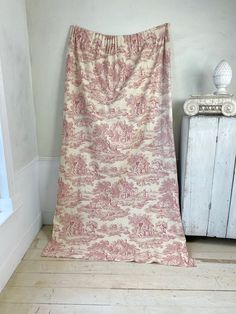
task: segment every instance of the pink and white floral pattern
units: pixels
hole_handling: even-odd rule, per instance
[[[68,257],[89,260],[131,261],[172,265],[191,266],[195,263],[188,255],[179,210],[177,177],[172,125],[172,113],[170,93],[170,59],[168,23],[146,31],[131,35],[111,36],[93,32],[77,26],[71,27],[66,68],[64,126],[57,207],[55,215],[52,239],[43,252],[43,256]]]

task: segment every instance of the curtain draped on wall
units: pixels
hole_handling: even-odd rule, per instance
[[[43,256],[69,257],[90,260],[131,261],[172,265],[193,266],[193,261],[188,255],[180,215],[178,200],[178,189],[172,123],[172,111],[170,93],[170,59],[168,23],[139,33],[130,35],[106,35],[87,30],[77,26],[71,27],[66,69],[64,120],[64,131],[61,155],[58,198],[54,222],[52,239],[44,250]]]

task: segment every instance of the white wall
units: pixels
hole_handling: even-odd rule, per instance
[[[2,214],[0,211],[0,292],[28,248],[41,226],[41,213],[39,201],[38,157],[35,116],[32,87],[28,35],[25,2],[24,0],[0,0],[0,56],[2,68],[4,99],[1,97],[0,105],[6,107],[9,128],[11,149],[13,156],[13,171],[14,191],[11,190],[14,201],[13,213],[2,223]]]
[[[211,73],[218,62],[223,58],[229,61],[236,74],[236,56],[235,52],[236,42],[235,32],[236,28],[236,0],[180,0],[76,0],[42,0],[38,1],[27,0],[28,18],[32,60],[33,82],[36,109],[39,155],[45,157],[58,156],[60,152],[60,144],[62,120],[65,54],[65,48],[70,24],[76,24],[100,32],[112,34],[126,34],[141,31],[153,26],[167,22],[171,23],[173,62],[172,72],[173,76],[173,96],[175,137],[178,145],[180,122],[183,101],[192,93],[211,93],[214,89],[211,77]],[[231,91],[236,93],[236,79],[231,86]]]

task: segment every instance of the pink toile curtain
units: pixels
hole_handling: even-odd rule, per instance
[[[192,266],[194,261],[188,256],[185,238],[182,227],[178,201],[178,189],[172,125],[172,114],[170,92],[170,59],[168,23],[146,31],[130,35],[119,35],[111,36],[86,30],[78,26],[71,27],[66,69],[64,121],[64,131],[61,155],[58,198],[54,222],[52,239],[42,253],[46,256],[81,258],[87,260],[132,261],[149,263],[153,262],[169,265]]]

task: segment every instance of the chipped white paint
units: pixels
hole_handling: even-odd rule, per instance
[[[224,238],[226,234],[229,209],[232,193],[232,188],[235,164],[236,148],[236,118],[230,118],[220,117],[219,120],[218,135],[218,139],[216,151],[215,156],[215,163],[213,179],[212,190],[211,209],[209,215],[209,222],[207,235],[212,236],[220,237]]]
[[[184,117],[182,126],[181,165],[181,198],[182,216],[184,228],[187,235],[191,235],[236,238],[235,225],[236,227],[236,218],[235,207],[236,209],[235,184],[234,176],[235,170],[236,142],[236,118],[229,118],[221,116],[199,116],[195,117]]]
[[[206,235],[208,223],[209,206],[211,199],[211,195],[212,179],[214,167],[214,160],[216,144],[216,139],[218,122],[218,118],[196,116],[191,118],[185,117],[183,119],[183,134],[185,133],[187,123],[189,123],[188,135],[187,136],[188,141],[182,142],[182,150],[181,155],[183,170],[185,167],[185,178],[182,179],[182,216],[185,233],[189,235]],[[184,136],[186,140],[186,135],[183,135]]]

